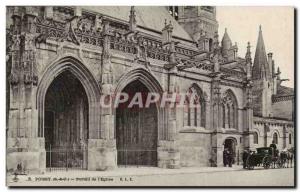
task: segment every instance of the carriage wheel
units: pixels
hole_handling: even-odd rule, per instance
[[[270,158],[268,157],[264,157],[262,163],[263,163],[263,167],[266,169],[269,169],[271,164]]]

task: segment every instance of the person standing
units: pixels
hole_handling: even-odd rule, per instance
[[[228,152],[227,154],[228,151],[226,147],[223,152],[223,163],[224,167],[226,167],[228,163]]]
[[[246,168],[246,164],[247,160],[249,154],[247,150],[244,150],[242,158],[243,160],[243,168],[245,169]]]
[[[227,153],[228,153],[227,157],[228,159],[228,163],[229,167],[232,167],[233,159],[233,152],[230,150],[228,150]]]

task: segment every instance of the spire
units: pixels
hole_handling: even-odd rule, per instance
[[[136,22],[137,24],[136,19],[136,14],[135,14],[136,12],[134,6],[131,6],[129,18],[129,23],[130,31],[135,31],[136,27]]]
[[[222,39],[221,43],[222,49],[222,53],[223,55],[227,55],[228,50],[232,47],[232,42],[227,32],[227,28],[225,28],[225,32]]]
[[[256,48],[254,60],[252,75],[253,79],[258,79],[265,78],[263,77],[269,78],[271,74],[270,75],[270,70],[267,59],[263,37],[262,32],[261,26],[259,26],[259,33]]]
[[[250,47],[251,49],[250,42],[248,42],[247,45],[247,51],[245,56],[246,62],[247,80],[248,78],[248,81],[251,77],[251,66],[252,68],[251,64],[252,66],[251,52]]]
[[[251,52],[250,47],[251,49],[250,42],[248,42],[247,45],[247,51],[245,56],[246,62],[251,64]]]

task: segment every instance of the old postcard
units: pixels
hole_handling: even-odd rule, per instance
[[[246,186],[295,187],[294,155],[295,151],[294,61],[294,7],[221,7],[200,6],[6,6],[6,121],[6,186],[174,186],[211,186]]]

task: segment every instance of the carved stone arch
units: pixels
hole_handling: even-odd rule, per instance
[[[199,98],[203,100],[203,101],[207,102],[208,98],[208,97],[205,91],[202,90],[202,88],[200,88],[198,84],[194,83],[190,86],[189,90],[190,89],[194,89],[198,95],[200,95],[201,98]]]
[[[149,91],[149,92],[156,93],[162,95],[164,91],[162,87],[159,82],[154,75],[144,68],[139,67],[137,68],[131,69],[131,70],[124,74],[119,78],[118,83],[115,88],[114,95],[121,93],[124,88],[131,83],[135,81],[138,81],[145,85]],[[158,140],[166,140],[167,138],[167,129],[165,121],[166,121],[165,116],[165,108],[160,106],[160,102],[157,102],[156,105],[157,112],[158,126]],[[116,115],[116,110],[114,107],[113,114]],[[114,99],[112,103],[116,103]]]
[[[253,132],[254,131],[258,133],[258,136],[262,137],[263,135],[263,133],[257,128],[253,128]]]
[[[65,56],[67,57],[60,58],[55,61],[46,68],[43,73],[41,77],[42,77],[39,83],[37,88],[36,101],[36,107],[38,111],[38,137],[44,137],[44,112],[45,98],[47,90],[50,85],[55,78],[57,76],[66,71],[72,73],[81,83],[86,93],[89,107],[88,112],[89,114],[88,119],[89,134],[91,139],[96,139],[101,137],[100,134],[101,133],[100,128],[100,95],[101,91],[93,74],[84,66],[83,62],[76,58],[69,56]]]
[[[159,82],[154,75],[144,68],[140,67],[132,69],[131,70],[121,76],[118,80],[118,84],[117,84],[115,89],[115,93],[117,93],[121,92],[124,87],[131,82],[138,80],[142,82],[151,92],[162,93],[163,93],[163,89]]]
[[[276,129],[274,130],[273,130],[271,134],[272,141],[273,143],[275,133],[277,137],[276,138],[277,142],[275,142],[275,144],[279,144],[279,140],[281,136],[279,133],[280,132]]]
[[[238,104],[237,99],[235,95],[231,89],[228,89],[223,93],[221,102],[225,107],[225,114],[223,115],[223,119],[225,116],[225,128],[233,128],[237,129],[238,127]]]
[[[279,139],[280,136],[281,138],[282,136],[278,130],[279,129],[274,129],[271,133],[271,137],[273,137],[273,134],[276,133],[277,133]]]
[[[189,126],[193,126],[200,127],[198,126],[205,127],[206,127],[207,100],[207,96],[205,92],[195,83],[193,83],[188,89],[186,94],[186,98],[184,110],[183,114],[184,116],[184,123],[182,124]],[[191,99],[193,99],[193,104],[196,104],[196,106],[191,107]]]
[[[222,98],[222,102],[227,103],[225,102],[230,100],[229,99],[235,104],[236,104],[237,107],[239,107],[239,104],[235,94],[234,93],[231,89],[228,89],[223,93]]]
[[[225,140],[229,139],[233,141],[237,146],[238,144],[238,139],[236,137],[230,136],[228,137],[226,137],[223,141],[223,145],[225,142]]]

